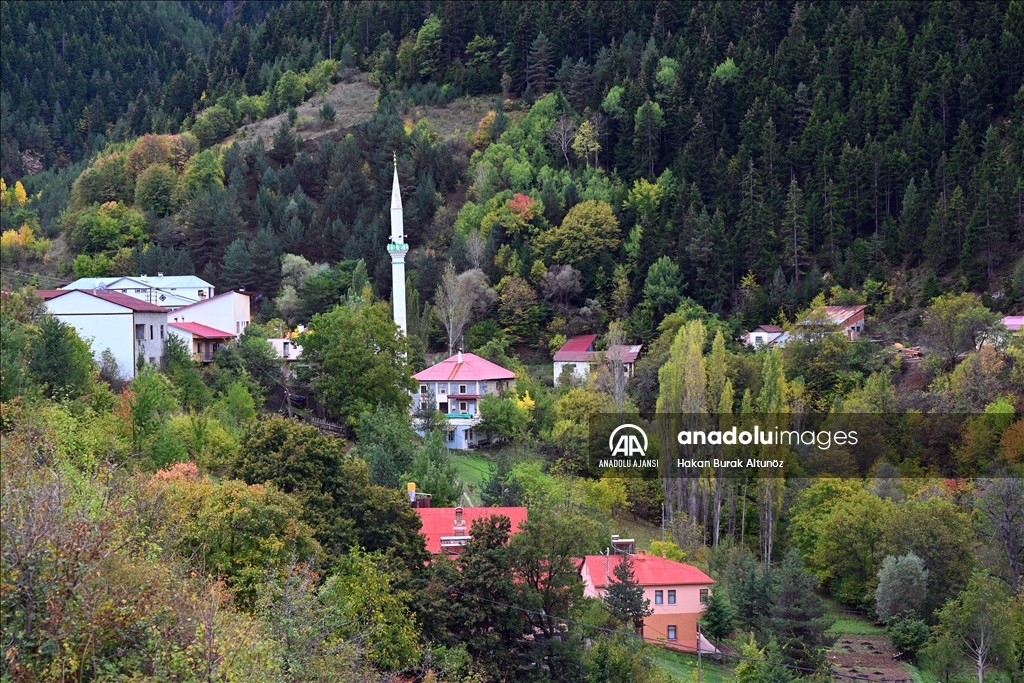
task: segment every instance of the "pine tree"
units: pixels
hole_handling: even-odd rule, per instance
[[[655,166],[660,157],[660,146],[661,134],[664,123],[663,113],[659,105],[649,100],[636,110],[634,121],[635,126],[633,140],[635,153],[638,159],[642,160],[644,172],[653,179]]]
[[[725,596],[719,589],[710,594],[703,614],[700,620],[704,632],[716,640],[721,640],[729,636],[733,630],[733,622],[736,612]]]
[[[531,45],[527,70],[527,87],[538,97],[551,91],[552,82],[551,77],[553,58],[553,47],[542,30]]]
[[[643,635],[644,618],[653,614],[653,610],[650,606],[650,600],[644,597],[644,588],[635,582],[632,560],[628,555],[622,555],[613,570],[613,578],[609,582],[603,599],[608,610],[620,622],[632,624],[637,635]]]
[[[794,273],[794,282],[799,283],[802,266],[806,264],[808,243],[808,237],[801,190],[799,184],[794,176],[791,180],[785,208],[786,229],[791,261]]]
[[[251,289],[254,281],[254,262],[244,241],[240,237],[230,244],[225,253],[221,270],[220,284],[224,288],[233,290],[242,289]]]
[[[252,283],[256,290],[269,297],[276,293],[280,280],[280,261],[281,249],[277,239],[266,225],[259,230],[249,246],[252,264]]]
[[[833,621],[826,616],[826,606],[816,592],[818,581],[813,575],[806,571],[796,551],[791,550],[776,573],[766,628],[779,642],[784,663],[819,670],[825,663],[825,652],[836,640],[826,633]]]

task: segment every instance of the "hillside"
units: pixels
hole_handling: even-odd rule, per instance
[[[908,2],[426,1],[182,0],[178,2],[0,2],[0,521],[0,680],[52,683],[100,680],[379,683],[656,683],[693,679],[699,633],[727,656],[697,673],[715,683],[818,683],[838,672],[871,680],[1021,682],[1024,666],[1024,332],[1012,332],[1024,308],[1024,3],[1018,0]],[[76,278],[144,276],[150,284],[49,291]],[[401,197],[403,241],[391,242],[395,182]],[[391,259],[407,250],[404,283]],[[454,507],[476,506],[468,529]]]

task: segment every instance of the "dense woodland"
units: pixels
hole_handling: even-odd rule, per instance
[[[1024,341],[998,323],[1024,306],[1024,8],[1021,2],[276,2],[233,1],[53,3],[1,1],[0,6],[0,222],[4,289],[0,333],[3,466],[0,670],[4,680],[345,681],[672,681],[656,649],[633,637],[647,610],[624,563],[605,601],[583,598],[576,557],[600,552],[628,524],[651,552],[701,567],[717,580],[702,628],[734,653],[727,680],[748,683],[828,677],[835,610],[850,610],[882,627],[914,677],[943,683],[1024,681]],[[807,479],[800,466],[739,481],[709,470],[684,480],[595,477],[585,450],[591,414],[780,414],[794,424],[832,413],[874,414],[889,430],[870,472],[835,469],[836,478]],[[197,273],[218,287],[256,291],[253,326],[204,365],[178,343],[128,382],[112,359],[47,313],[31,289],[84,276]],[[462,348],[515,371],[516,390],[480,401],[484,426],[494,437],[483,482],[471,485],[467,457],[447,451],[444,415],[409,411],[413,372]],[[403,491],[408,480],[434,495],[434,504],[527,505],[531,521],[517,534],[502,517],[474,526],[468,549],[456,559],[429,559]],[[552,382],[551,353],[579,333],[599,334],[598,348],[644,343],[633,378],[622,382],[614,357],[588,380]],[[389,309],[388,206],[395,167],[401,182],[409,255],[409,336],[398,334]],[[853,343],[820,316],[823,304],[866,304],[869,335]],[[363,124],[339,116],[327,94],[363,81],[378,91]],[[762,322],[805,331],[784,348],[747,350],[738,335]],[[305,416],[292,397],[307,397],[350,434],[338,440],[276,412]],[[303,360],[288,373],[266,339],[300,329]],[[459,102],[478,112],[470,129],[441,135],[437,117]],[[955,431],[925,434],[917,411],[960,414]],[[909,364],[893,343],[920,345],[924,362]],[[276,115],[273,134],[252,138],[244,130]],[[925,441],[942,457],[921,458]]]

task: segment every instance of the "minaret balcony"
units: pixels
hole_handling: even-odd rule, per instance
[[[402,243],[394,243],[392,242],[387,244],[387,249],[389,253],[409,252],[409,245]]]

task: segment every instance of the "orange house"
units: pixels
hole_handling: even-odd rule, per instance
[[[633,562],[634,579],[644,590],[644,597],[649,600],[653,613],[644,620],[643,639],[691,651],[697,649],[697,621],[707,602],[714,580],[696,567],[648,554],[642,550],[630,556]],[[623,555],[588,555],[581,568],[585,596],[602,598],[617,565]],[[714,652],[713,646],[702,636],[701,649],[706,652]]]

